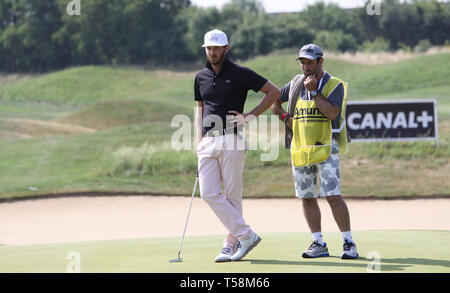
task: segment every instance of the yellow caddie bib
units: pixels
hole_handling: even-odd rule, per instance
[[[293,166],[298,167],[312,165],[326,160],[329,156],[331,152],[332,132],[340,133],[338,140],[340,152],[346,153],[348,149],[347,146],[347,137],[345,123],[345,114],[347,83],[343,82],[344,88],[344,96],[341,111],[341,120],[340,122],[341,128],[336,130],[332,128],[331,120],[327,119],[320,111],[313,100],[306,100],[298,99],[294,113],[293,120],[293,134],[291,146],[291,155]],[[336,86],[342,81],[332,76],[322,90],[322,94],[326,99]]]
[[[293,138],[291,148],[291,154],[293,165],[296,167],[311,165],[326,160],[330,154],[331,150],[332,131],[331,120],[327,119],[318,109],[314,101],[305,101],[301,99],[298,99],[293,119]]]

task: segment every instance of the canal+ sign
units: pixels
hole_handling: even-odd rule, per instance
[[[359,102],[347,102],[346,119],[347,129],[353,141],[366,141],[391,140],[395,141],[402,140],[438,140],[437,102],[434,100],[410,100],[406,101],[381,101]]]

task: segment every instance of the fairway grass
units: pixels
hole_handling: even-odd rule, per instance
[[[69,264],[75,260],[70,255],[79,255],[81,273],[111,273],[115,272],[158,273],[338,273],[351,272],[360,273],[371,272],[379,266],[380,272],[399,273],[450,273],[450,231],[388,230],[390,231],[354,231],[353,236],[358,246],[360,258],[353,260],[341,260],[342,240],[339,232],[323,232],[330,252],[330,257],[315,259],[301,259],[301,251],[306,250],[311,241],[311,235],[307,233],[269,233],[261,234],[263,241],[240,262],[214,263],[213,259],[220,251],[223,236],[199,236],[193,237],[186,235],[181,255],[183,263],[169,263],[169,259],[176,259],[181,237],[170,238],[135,239],[19,246],[0,246],[0,273],[39,272],[65,273]]]

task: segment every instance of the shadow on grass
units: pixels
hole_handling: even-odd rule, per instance
[[[423,258],[394,258],[390,259],[382,258],[380,263],[397,263],[402,264],[421,265],[440,266],[450,268],[450,261],[446,260],[427,259]]]
[[[248,260],[251,264],[268,265],[288,265],[311,266],[336,267],[343,267],[366,268],[370,265],[374,265],[374,260],[363,257],[351,260],[341,260],[340,257],[334,256],[330,256],[316,261],[314,260],[308,259],[296,261],[280,260]],[[450,261],[420,258],[384,258],[380,260],[380,267],[381,271],[401,271],[414,266],[419,265],[440,266],[448,268],[450,267]],[[333,261],[323,261],[327,259],[333,259]]]

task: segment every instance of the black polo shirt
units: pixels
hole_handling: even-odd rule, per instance
[[[225,58],[221,71],[217,76],[212,68],[211,64],[207,61],[206,68],[196,74],[194,85],[195,101],[203,101],[203,125],[205,125],[205,118],[209,115],[219,115],[222,119],[222,124],[223,128],[227,128],[231,126],[226,124],[226,115],[233,115],[227,112],[233,110],[242,113],[249,89],[258,93],[267,81],[267,79],[259,75],[250,69],[236,64]],[[203,127],[203,135],[216,125],[212,122],[210,127]]]

